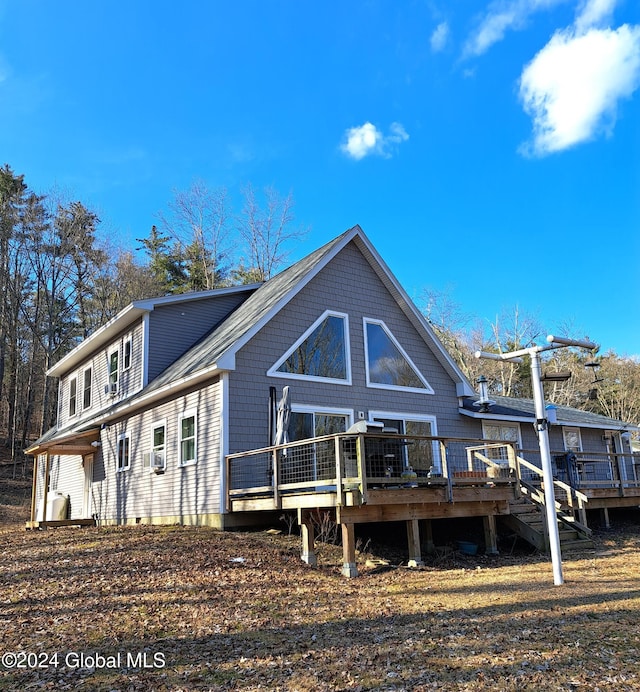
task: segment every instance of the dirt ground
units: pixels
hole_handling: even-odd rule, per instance
[[[545,556],[509,550],[496,557],[462,555],[450,546],[427,558],[425,568],[408,569],[402,562],[403,549],[393,550],[393,535],[384,546],[366,545],[368,552],[358,554],[359,577],[350,580],[340,576],[341,548],[322,543],[318,568],[310,568],[299,560],[299,538],[282,533],[254,532],[220,533],[206,528],[153,527],[62,529],[26,532],[22,523],[29,504],[8,505],[1,502],[4,520],[0,528],[0,690],[9,690],[299,690],[640,690],[640,511],[612,515],[613,529],[596,531],[596,550],[564,557],[564,586],[553,586],[551,566]],[[406,545],[406,536],[397,536],[397,546]],[[16,488],[12,501],[21,501]]]

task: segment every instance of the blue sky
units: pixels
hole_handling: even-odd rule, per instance
[[[98,212],[110,237],[129,247],[146,235],[174,194],[199,178],[212,188],[225,187],[239,200],[241,186],[251,183],[256,190],[268,185],[294,196],[296,220],[311,231],[290,257],[294,260],[352,226],[359,223],[406,289],[419,302],[425,287],[447,293],[463,310],[487,321],[516,308],[539,319],[548,333],[570,324],[572,337],[588,337],[621,354],[640,354],[640,262],[640,7],[636,0],[503,0],[491,2],[460,0],[309,2],[260,1],[212,2],[149,0],[25,0],[0,3],[0,156],[39,193],[60,187]]]

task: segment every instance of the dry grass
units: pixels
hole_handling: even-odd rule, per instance
[[[360,556],[361,577],[349,581],[339,575],[340,550],[323,546],[320,568],[313,570],[300,562],[298,539],[264,533],[221,533],[206,529],[167,527],[68,529],[28,532],[17,526],[0,526],[0,619],[2,652],[59,653],[56,667],[18,669],[0,667],[0,689],[177,690],[625,690],[640,690],[640,536],[637,523],[628,522],[622,530],[599,535],[595,551],[564,560],[566,585],[554,588],[549,563],[542,557],[469,558],[455,554],[419,571],[396,567],[368,569]],[[76,666],[80,653],[103,656],[96,668]],[[146,669],[142,658],[126,659],[146,652]]]

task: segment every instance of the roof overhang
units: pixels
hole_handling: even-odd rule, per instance
[[[460,414],[471,418],[492,421],[518,422],[527,423],[535,423],[535,416],[524,414],[520,415],[494,414],[488,412],[472,411],[459,407]],[[600,422],[589,422],[564,420],[559,417],[553,426],[561,426],[577,428],[585,428],[601,430],[609,430],[618,429],[622,424],[618,421],[613,420]],[[638,426],[628,424],[623,426],[625,431],[634,431],[639,430]]]
[[[97,426],[80,432],[75,431],[37,443],[25,450],[25,454],[35,456],[46,453],[64,456],[65,455],[78,455],[83,456],[89,454],[95,453],[96,447],[100,437],[100,430]]]

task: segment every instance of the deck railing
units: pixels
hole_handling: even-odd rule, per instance
[[[226,461],[227,508],[231,511],[233,500],[244,498],[271,498],[275,507],[279,507],[281,495],[328,492],[337,494],[336,503],[342,504],[344,493],[358,491],[362,502],[366,502],[367,492],[374,489],[431,486],[449,487],[449,499],[452,499],[452,488],[457,485],[494,484],[514,483],[518,476],[515,447],[511,443],[472,440],[468,439],[373,433],[341,433],[228,455]]]

